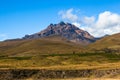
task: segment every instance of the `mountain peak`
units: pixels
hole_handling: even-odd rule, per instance
[[[70,24],[71,23],[66,23],[62,21],[60,23],[56,24],[51,24],[45,29],[44,30],[34,34],[25,36],[25,37],[22,38],[25,39],[31,39],[42,38],[54,35],[60,35],[60,36],[65,38],[73,42],[82,43],[86,43],[87,44],[92,42],[96,39],[86,31],[85,31],[81,29],[80,29],[74,25]]]
[[[61,26],[66,25],[66,23],[62,21],[59,23]]]

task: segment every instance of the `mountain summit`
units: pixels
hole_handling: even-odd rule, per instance
[[[40,32],[30,35],[24,35],[26,36],[22,38],[25,39],[31,39],[42,38],[55,35],[58,35],[67,39],[70,41],[80,43],[87,44],[95,41],[95,38],[86,31],[85,31],[81,29],[80,29],[74,25],[69,23],[59,22],[61,23],[55,24],[50,24],[47,28]]]

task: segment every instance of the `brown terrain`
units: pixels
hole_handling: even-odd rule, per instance
[[[109,79],[116,80],[120,80],[120,33],[108,36],[98,39],[95,38],[86,31],[80,29],[73,25],[69,23],[59,22],[61,23],[55,24],[51,24],[44,30],[37,33],[31,35],[27,35],[20,39],[15,39],[7,40],[0,42],[0,80],[111,80]]]

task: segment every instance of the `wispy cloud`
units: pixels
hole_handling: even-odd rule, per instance
[[[7,35],[5,34],[0,34],[0,41],[2,41],[6,39],[7,39]]]
[[[85,16],[82,21],[84,24],[89,24],[89,25],[94,23],[95,21],[95,17],[93,16],[89,17]]]
[[[75,14],[73,14],[73,10],[74,11],[72,7],[71,9],[69,9],[65,11],[63,10],[59,11],[58,15],[59,14],[62,18],[63,19],[65,19],[71,21],[77,21],[78,20],[78,16]]]
[[[70,21],[75,25],[80,28],[85,30],[89,32],[96,37],[98,37],[108,34],[112,34],[120,32],[120,14],[115,13],[108,11],[106,11],[99,13],[97,17],[93,16],[88,16],[90,17],[86,16],[82,16],[82,18],[78,16],[77,12],[76,14],[73,14],[75,10],[72,8],[71,9],[67,9],[69,10],[59,12],[59,15],[61,15],[61,17],[64,21],[64,19],[68,19]]]

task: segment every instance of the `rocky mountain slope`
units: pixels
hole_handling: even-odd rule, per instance
[[[80,29],[74,25],[73,25],[69,23],[59,22],[61,23],[55,24],[50,24],[46,29],[42,31],[31,35],[27,35],[24,37],[22,38],[25,39],[33,39],[46,37],[54,35],[58,35],[63,37],[73,42],[81,43],[86,44],[88,44],[95,41],[95,38],[86,31],[85,31],[81,29]]]

